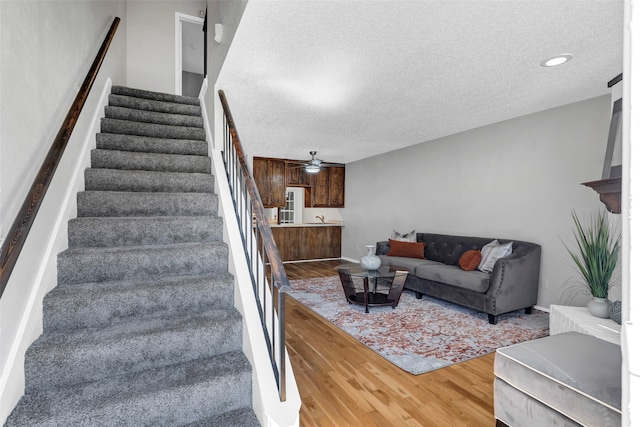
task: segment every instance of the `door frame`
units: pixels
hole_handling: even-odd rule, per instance
[[[182,28],[183,22],[193,23],[197,24],[204,25],[204,18],[193,16],[178,12],[175,12],[175,95],[182,95]]]

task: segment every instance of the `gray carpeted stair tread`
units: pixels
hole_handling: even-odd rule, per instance
[[[110,106],[122,107],[146,111],[151,111],[167,113],[197,116],[202,117],[202,112],[199,105],[193,105],[171,102],[159,101],[123,95],[110,94],[108,98]]]
[[[112,94],[122,95],[166,102],[171,102],[192,105],[200,105],[199,98],[177,95],[163,93],[120,86],[114,85],[111,90]]]
[[[91,164],[92,168],[98,168],[132,170],[161,171],[166,172],[199,173],[209,174],[211,171],[211,161],[209,157],[203,156],[182,155],[158,153],[129,152],[125,151],[94,149],[91,152]]]
[[[57,258],[58,284],[68,284],[142,279],[157,276],[170,276],[193,275],[227,271],[228,246],[222,242],[212,243],[184,243],[167,245],[110,247],[104,248],[76,248],[68,249],[60,253]]]
[[[231,306],[226,309],[212,309],[199,313],[186,313],[179,316],[159,317],[141,316],[134,322],[125,322],[101,328],[88,328],[69,331],[55,331],[43,334],[28,350],[25,365],[27,391],[43,388],[52,388],[99,380],[105,377],[137,372],[162,366],[211,356],[241,349],[242,345],[242,316]],[[57,369],[46,369],[54,365]]]
[[[91,191],[162,192],[186,192],[209,193],[215,192],[215,180],[213,175],[204,173],[195,173],[173,172],[107,169],[86,168],[85,173],[85,189]]]
[[[169,113],[153,111],[148,111],[116,106],[105,106],[105,117],[115,119],[146,123],[160,124],[176,126],[181,126],[203,128],[203,120],[201,116],[197,116]]]
[[[5,427],[28,426],[32,427],[87,426],[173,426],[186,424],[234,410],[251,406],[251,366],[240,350],[208,358],[173,365],[82,384],[72,387],[66,387],[25,395],[16,409],[7,420]]]
[[[134,321],[141,315],[158,316],[169,316],[193,312],[197,313],[213,307],[233,307],[233,276],[226,272],[197,275],[151,278],[133,281],[96,282],[57,286],[45,297],[43,305],[44,331],[69,330]]]
[[[259,426],[252,408],[251,366],[242,352],[243,318],[234,307],[234,279],[228,269],[228,248],[223,239],[223,220],[217,216],[218,205],[199,99],[114,86],[96,141],[97,148],[91,152],[92,168],[85,170],[85,189],[77,194],[77,218],[68,222],[69,248],[57,255],[58,285],[43,300],[44,334],[28,349],[25,361],[26,393],[8,419],[5,426],[77,426],[116,425],[161,426],[212,425]]]
[[[243,408],[231,411],[218,415],[204,419],[182,426],[183,427],[208,427],[217,426],[224,427],[222,426],[245,427],[259,427],[260,424],[252,408],[250,407]]]
[[[92,217],[76,218],[69,221],[68,226],[69,248],[84,247],[137,246],[197,242],[213,242],[222,240],[222,218],[215,216],[183,216],[179,217]]]
[[[206,140],[206,133],[204,129],[195,127],[165,125],[107,118],[101,118],[101,132],[110,133],[125,134],[161,138],[177,139]]]
[[[96,135],[96,145],[98,149],[108,149],[124,151],[174,154],[195,155],[208,156],[208,146],[206,141],[191,140],[185,139],[172,139],[148,137],[122,134],[100,133]]]
[[[178,193],[156,192],[124,192],[102,191],[84,191],[77,194],[77,205],[78,217],[106,217],[129,216],[202,216],[217,215],[218,198],[216,194],[210,193]]]

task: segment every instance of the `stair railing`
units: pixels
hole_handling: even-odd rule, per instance
[[[61,126],[18,213],[2,245],[0,252],[0,297],[2,296],[21,251],[55,172],[81,112],[103,62],[120,22],[120,18],[115,17],[109,30]]]
[[[290,289],[289,282],[283,264],[264,210],[261,198],[252,175],[249,170],[236,127],[224,91],[218,91],[223,109],[223,131],[224,137],[222,155],[245,251],[247,265],[250,271],[254,293],[279,392],[281,401],[286,401],[285,366],[286,361],[285,344],[285,295]]]

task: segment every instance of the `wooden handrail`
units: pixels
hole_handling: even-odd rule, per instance
[[[291,289],[282,261],[263,207],[262,201],[253,177],[249,170],[248,165],[232,115],[224,92],[220,89],[219,96],[224,111],[223,120],[224,134],[222,152],[227,178],[244,247],[247,265],[250,271],[253,290],[263,331],[276,381],[281,401],[286,401],[285,295]]]
[[[285,270],[267,218],[264,211],[260,195],[252,175],[248,168],[247,161],[238,137],[236,128],[231,113],[226,96],[222,90],[219,90],[219,95],[221,102],[229,127],[229,131],[232,137],[232,142],[237,155],[243,176],[247,183],[247,190],[250,196],[253,212],[256,217],[256,226],[264,240],[265,252],[270,263],[271,271],[275,278],[276,285],[281,292],[288,292],[290,288]]]
[[[107,34],[86,76],[84,81],[59,130],[19,211],[9,231],[0,251],[0,297],[2,296],[26,239],[62,156],[84,105],[120,23],[120,17],[115,17]]]

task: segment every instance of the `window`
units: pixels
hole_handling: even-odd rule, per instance
[[[285,207],[280,209],[280,223],[283,224],[302,223],[302,208],[304,204],[302,188],[291,188],[287,187],[286,192]]]

